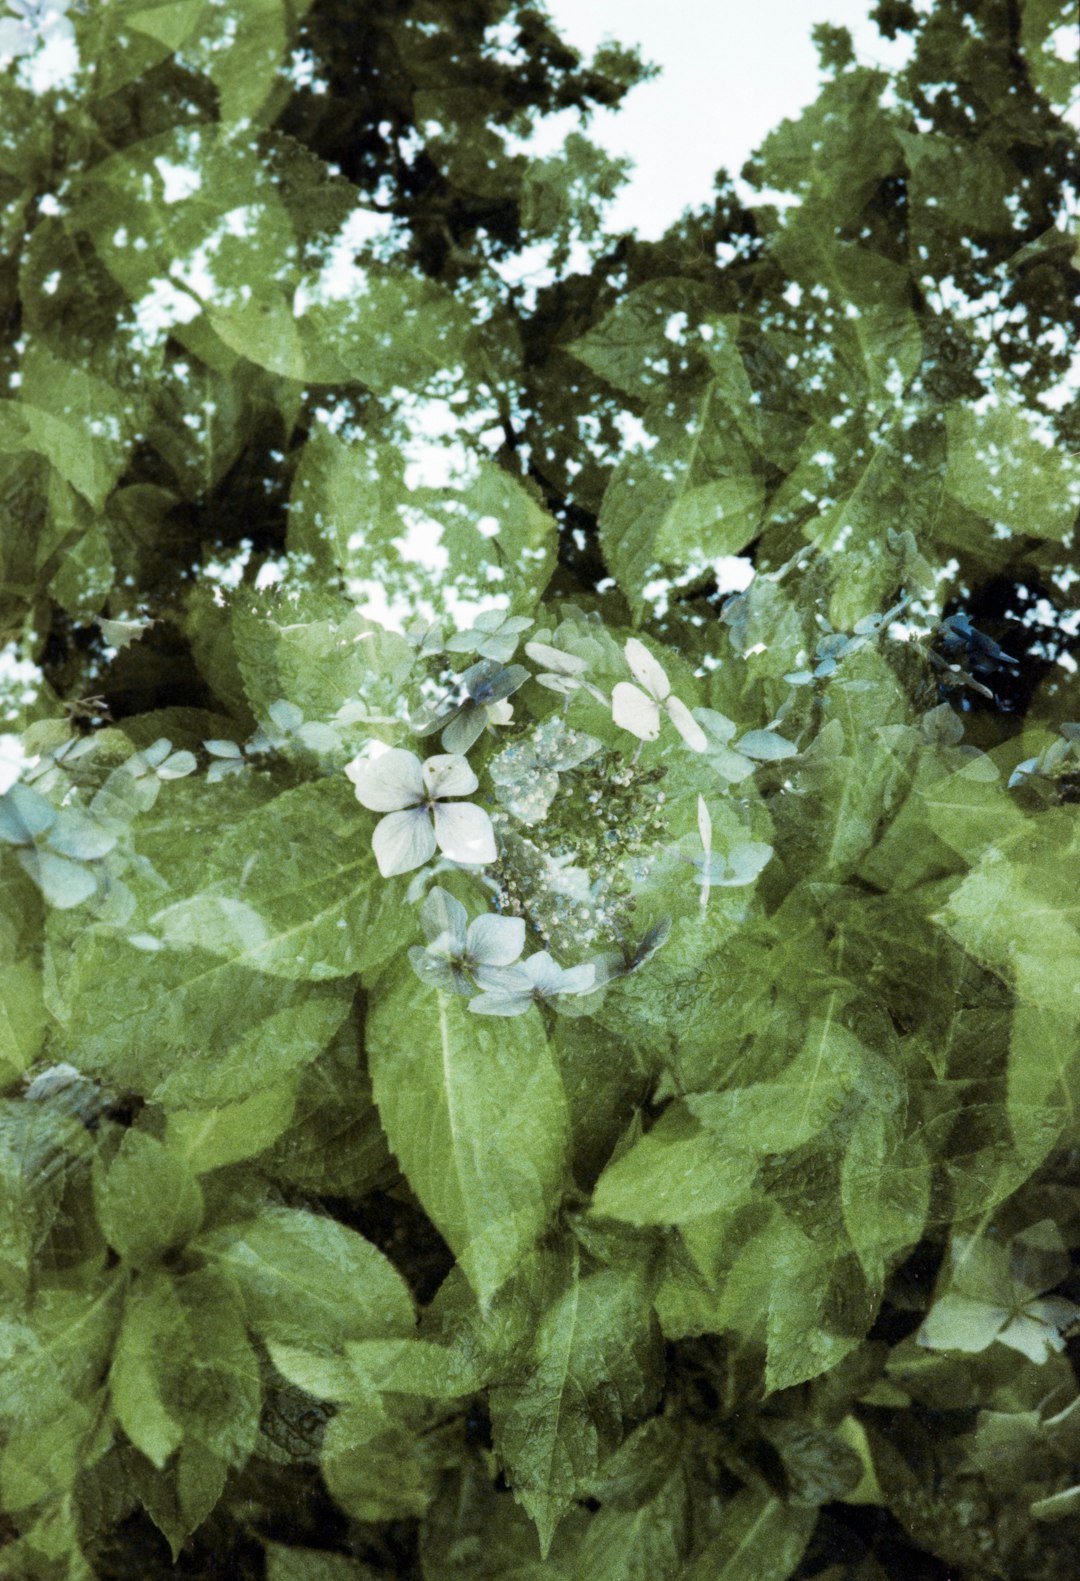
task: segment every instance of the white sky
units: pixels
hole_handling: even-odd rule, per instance
[[[813,100],[819,88],[818,59],[810,34],[816,22],[830,22],[850,29],[861,64],[896,65],[906,58],[906,45],[884,40],[868,18],[872,0],[649,0],[545,0],[549,12],[566,42],[590,54],[605,36],[640,47],[643,57],[663,67],[663,76],[632,90],[618,111],[595,114],[588,135],[611,152],[630,154],[638,170],[610,209],[609,228],[632,229],[655,240],[687,205],[708,203],[716,170],[725,165],[734,177],[768,131]]]

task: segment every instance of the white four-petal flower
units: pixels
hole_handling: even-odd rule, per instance
[[[640,640],[630,637],[625,644],[624,655],[638,685],[628,682],[617,682],[612,693],[612,716],[615,723],[643,741],[656,740],[660,731],[661,709],[666,714],[688,747],[695,752],[704,752],[709,744],[706,735],[685,704],[671,695],[671,685],[663,668]]]
[[[563,994],[588,994],[596,985],[596,967],[592,962],[569,968],[560,968],[548,951],[544,950],[534,954],[517,966],[482,968],[477,971],[476,979],[483,991],[470,1001],[469,1008],[472,1013],[505,1016],[523,1014],[533,1003],[555,1001]]]
[[[429,892],[421,911],[421,919],[428,941],[426,948],[415,946],[409,949],[410,963],[423,982],[442,991],[467,994],[471,991],[469,977],[482,968],[508,966],[519,958],[525,943],[524,919],[484,913],[470,922],[464,905],[438,886]]]
[[[388,813],[375,828],[371,845],[383,878],[409,872],[429,861],[437,848],[453,861],[469,865],[481,865],[496,860],[497,853],[491,820],[483,809],[451,799],[471,795],[478,787],[478,780],[464,757],[457,754],[436,754],[422,764],[416,753],[392,747],[375,758],[359,756],[344,769],[355,787],[357,799],[370,810]]]

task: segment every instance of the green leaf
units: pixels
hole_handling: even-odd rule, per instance
[[[40,969],[27,957],[12,959],[5,956],[0,974],[0,1081],[5,1085],[23,1073],[32,1062],[41,1046],[45,1023]]]
[[[452,599],[488,602],[495,588],[501,600],[520,613],[531,611],[555,567],[556,524],[535,490],[483,456],[458,464],[444,488],[406,487],[406,460],[397,447],[370,437],[347,444],[326,428],[317,428],[302,452],[290,503],[289,545],[292,549],[345,576],[399,622],[414,617],[418,603],[429,602],[438,615],[452,614]],[[351,654],[353,664],[363,653]]]
[[[708,306],[708,298],[700,283],[688,278],[672,277],[649,281],[624,295],[602,319],[582,336],[566,344],[563,349],[617,389],[638,397],[645,397],[666,386],[674,369],[686,358],[676,348],[679,337],[668,338],[668,327],[689,315],[696,320]]]
[[[882,72],[859,68],[841,73],[826,83],[814,102],[801,111],[797,118],[783,120],[766,138],[750,162],[746,177],[757,187],[802,197],[797,223],[816,236],[821,230],[832,232],[854,220],[883,177],[890,175],[900,162],[890,117],[879,104],[884,80]]]
[[[1041,1521],[1056,1521],[1063,1518],[1074,1517],[1080,1512],[1080,1483],[1068,1488],[1035,1500],[1031,1503],[1031,1514],[1034,1519]]]
[[[862,1477],[863,1467],[859,1454],[844,1440],[839,1432],[814,1425],[810,1420],[773,1420],[762,1427],[765,1435],[781,1458],[791,1503],[818,1506],[842,1499],[854,1492]]]
[[[44,456],[62,479],[78,491],[95,510],[100,510],[121,469],[109,446],[99,444],[85,426],[81,428],[54,413],[20,401],[2,400],[0,404],[0,451],[28,451]]]
[[[387,1258],[360,1235],[332,1219],[301,1210],[267,1206],[253,1217],[208,1232],[197,1244],[207,1257],[234,1277],[242,1294],[249,1325],[262,1337],[298,1344],[316,1334],[325,1345],[336,1345],[347,1339],[411,1334],[414,1323],[412,1299],[407,1286]]]
[[[424,987],[405,966],[381,982],[368,1018],[367,1043],[374,1095],[390,1145],[421,1203],[455,1253],[482,1303],[491,1298],[541,1233],[558,1204],[568,1164],[568,1116],[561,1082],[537,1008],[493,1026],[484,1018],[471,1015],[461,1000]]]
[[[1012,1013],[1007,1080],[1007,1112],[1016,1150],[1032,1170],[1046,1158],[1058,1144],[1062,1133],[1073,1134],[1080,1114],[1080,1018],[1074,1013],[1064,1013],[1019,1003]]]
[[[1070,105],[1075,106],[1077,83],[1071,64],[1055,46],[1061,30],[1070,28],[1074,19],[1069,0],[1023,0],[1021,20],[1021,44],[1028,69],[1041,95],[1063,119],[1067,116]]]
[[[600,511],[600,535],[606,561],[636,613],[641,607],[644,588],[665,565],[707,564],[716,558],[737,553],[758,534],[764,491],[725,409],[715,380],[691,391],[679,390],[674,412],[670,395],[658,397],[645,414],[645,428],[654,441],[649,447],[629,451],[612,472]]]
[[[50,589],[60,605],[74,618],[84,620],[91,618],[100,611],[114,582],[115,569],[110,553],[107,533],[103,526],[96,526],[82,536],[77,544],[64,558],[59,570],[50,583]]]
[[[945,487],[965,506],[1019,534],[1060,542],[1072,529],[1080,502],[1080,465],[1060,448],[1052,435],[1045,434],[1018,408],[1000,398],[980,414],[965,406],[952,406],[948,412],[948,468]]]
[[[275,594],[251,595],[238,595],[232,605],[232,628],[236,655],[250,707],[259,718],[267,718],[270,705],[281,698],[298,706],[308,721],[329,721],[345,704],[359,699],[370,711],[392,713],[413,667],[414,653],[406,640],[349,609],[338,598],[321,595],[296,604]]]
[[[611,1162],[597,1181],[591,1209],[596,1216],[616,1218],[635,1225],[678,1224],[723,1210],[732,1211],[748,1200],[757,1171],[757,1160],[735,1131],[735,1141],[704,1124],[684,1101],[672,1103],[655,1125],[632,1146]]]
[[[721,1529],[684,1573],[684,1581],[787,1581],[803,1557],[817,1518],[816,1510],[787,1505],[782,1500],[759,1489],[746,1488],[725,1506],[721,1515]]]
[[[1008,860],[1000,846],[990,846],[980,864],[954,889],[943,912],[936,918],[975,958],[1013,977],[1021,1003],[1065,1016],[1080,1014],[1080,903],[1065,871],[1061,868],[1051,843],[1043,851],[1033,850],[1034,861]]]
[[[174,1109],[168,1116],[166,1139],[169,1145],[185,1162],[194,1175],[199,1175],[263,1153],[279,1139],[291,1120],[296,1099],[296,1081],[286,1080],[236,1103],[205,1109]]]
[[[370,1391],[413,1396],[435,1400],[456,1399],[476,1392],[483,1383],[478,1369],[446,1347],[415,1338],[403,1340],[347,1340],[344,1349],[353,1373]]]
[[[834,323],[830,339],[833,355],[865,382],[877,399],[887,399],[898,385],[905,388],[922,362],[923,346],[918,321],[912,308],[909,270],[876,251],[837,239],[830,231],[795,225],[791,232],[778,231],[773,251],[790,275],[823,302],[830,301],[844,316]],[[879,519],[877,532],[883,537],[884,529]]]
[[[491,1390],[490,1405],[495,1446],[514,1492],[536,1524],[545,1558],[558,1522],[622,1436],[624,1421],[645,1414],[658,1388],[659,1335],[651,1312],[642,1273],[631,1264],[583,1275],[577,1248],[571,1245],[539,1269],[543,1307],[536,1313],[531,1343],[520,1373],[511,1382]],[[514,1293],[517,1301],[527,1298],[527,1286]]]
[[[588,1524],[580,1550],[579,1574],[614,1581],[673,1581],[682,1574],[682,1563],[689,1545],[692,1502],[675,1429],[663,1418],[654,1418],[637,1427],[605,1462],[592,1487],[602,1506]]]
[[[99,1418],[93,1401],[71,1400],[59,1414],[17,1430],[9,1436],[0,1455],[0,1503],[7,1512],[19,1513],[47,1499],[70,1497],[80,1470],[91,1458],[89,1451]]]
[[[344,776],[298,785],[252,813],[218,841],[202,875],[210,882],[200,894],[175,902],[150,918],[150,925],[171,947],[199,947],[233,964],[281,977],[320,981],[372,969],[403,948],[414,932],[413,920],[402,902],[401,886],[380,883],[370,843],[369,824]]]
[[[150,5],[133,11],[126,20],[130,26],[156,40],[171,52],[178,50],[190,36],[200,21],[205,7],[205,0],[167,0],[167,3]]]
[[[546,1560],[539,1557],[536,1530],[509,1491],[494,1488],[492,1472],[476,1456],[442,1480],[441,1487],[420,1527],[419,1540],[424,1581],[582,1581],[577,1563],[581,1534],[592,1518],[582,1508],[572,1508],[558,1530]]]
[[[61,1283],[46,1283],[39,1273],[39,1286],[19,1323],[11,1318],[0,1328],[5,1386],[0,1416],[6,1428],[21,1424],[29,1429],[63,1411],[69,1402],[92,1394],[105,1369],[120,1320],[124,1280],[113,1271],[102,1274],[86,1269],[77,1288],[67,1288]]]
[[[128,1475],[148,1514],[167,1540],[175,1563],[188,1539],[203,1523],[215,1508],[224,1491],[228,1467],[227,1461],[197,1440],[189,1440],[181,1446],[175,1463],[160,1472],[140,1456],[132,1455],[128,1463]]]
[[[845,1152],[841,1177],[842,1205],[845,1225],[870,1285],[881,1286],[888,1261],[918,1241],[925,1224],[930,1198],[930,1163],[925,1146],[918,1136],[904,1138],[894,1118],[875,1106],[867,1106],[857,1118]]]
[[[327,1488],[339,1506],[356,1519],[365,1522],[399,1521],[422,1517],[434,1496],[439,1468],[438,1440],[418,1435],[411,1423],[387,1422],[367,1407],[346,1406],[329,1421],[323,1445],[320,1467]]]
[[[303,276],[292,303],[277,299],[264,324],[239,307],[212,313],[212,322],[225,341],[266,366],[277,355],[282,373],[319,383],[362,382],[379,395],[388,396],[401,387],[417,391],[446,377],[446,371],[465,363],[470,321],[466,307],[443,285],[379,261],[369,254],[356,266],[355,287],[346,295],[325,291],[318,271]],[[293,362],[291,325],[298,338],[302,361]]]
[[[209,1121],[217,1111],[224,1119],[230,1108],[271,1092],[286,1092],[293,1081],[316,1061],[341,1027],[350,1006],[344,995],[330,991],[312,994],[292,1006],[256,1019],[256,1024],[227,1045],[224,1038],[216,1048],[192,1050],[191,1055],[176,1060],[173,1068],[155,1090],[155,1100],[171,1109],[199,1111]],[[263,1124],[271,1123],[284,1100],[280,1095],[269,1108],[252,1111],[252,1115],[264,1115]],[[187,1125],[190,1136],[198,1133],[198,1122],[193,1114]]]
[[[374,1581],[375,1572],[355,1559],[334,1551],[287,1545],[268,1541],[265,1545],[266,1559],[266,1581]]]
[[[218,14],[213,6],[203,6],[198,19],[198,28],[184,53],[187,60],[208,75],[218,89],[218,111],[222,125],[241,123],[259,125],[273,118],[270,107],[280,103],[288,96],[288,86],[280,81],[278,69],[289,47],[296,22],[310,6],[311,0],[249,0],[230,17]]]
[[[113,1410],[128,1439],[160,1470],[183,1441],[184,1428],[169,1412],[162,1397],[167,1385],[167,1367],[170,1356],[183,1335],[183,1312],[171,1277],[157,1270],[138,1280],[129,1292],[109,1375],[109,1388]]]
[[[94,1196],[98,1220],[109,1244],[133,1267],[140,1267],[173,1248],[183,1245],[199,1227],[203,1212],[202,1192],[182,1157],[147,1132],[131,1129],[124,1135],[119,1151],[106,1170],[95,1173]]]
[[[62,1023],[64,1036],[86,1072],[106,1074],[119,1085],[148,1094],[179,1068],[204,1069],[212,1082],[214,1065],[225,1060],[236,1098],[250,1094],[250,1079],[243,1076],[244,1057],[261,1048],[265,1059],[277,1063],[272,1040],[278,1026],[292,1034],[286,1055],[293,1068],[316,1056],[348,1010],[352,991],[337,984],[294,983],[257,973],[198,949],[146,952],[117,937],[112,930],[85,929],[60,955],[50,946],[50,959],[58,962],[50,1008]],[[294,1019],[277,1022],[289,1011]]]
[[[736,1138],[738,1148],[748,1152],[777,1153],[802,1147],[840,1115],[853,1091],[873,1080],[868,1053],[858,1039],[829,1013],[810,1022],[802,1048],[776,1079],[716,1093],[690,1095],[686,1100],[689,1110],[717,1139]]]
[[[305,1068],[295,1102],[292,1120],[286,1132],[261,1161],[261,1168],[273,1177],[320,1194],[359,1197],[378,1184],[385,1184],[398,1173],[388,1148],[374,1103],[369,1078],[359,1050],[356,1023],[346,1021],[319,1060]]]

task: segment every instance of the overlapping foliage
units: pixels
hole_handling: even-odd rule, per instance
[[[767,139],[747,174],[797,203],[741,209],[724,177],[713,216],[690,216],[658,245],[604,236],[600,214],[619,167],[574,133],[557,160],[512,151],[538,115],[617,101],[643,68],[613,46],[584,67],[534,6],[117,0],[107,7],[12,7],[0,166],[3,207],[0,612],[13,658],[40,662],[45,680],[19,714],[24,766],[0,804],[0,1355],[0,1573],[25,1581],[187,1574],[290,1581],[560,1577],[572,1581],[1061,1577],[1073,1553],[1078,1486],[1080,975],[1074,630],[1066,612],[1080,491],[1076,406],[1060,383],[1080,304],[1070,212],[1078,171],[1053,4],[879,5],[879,26],[913,39],[904,73],[857,67],[845,34],[821,29],[822,96]],[[533,293],[511,273],[516,253],[543,243],[555,282]],[[755,574],[737,594],[720,584],[735,555]],[[1012,619],[979,625],[1007,585]]]

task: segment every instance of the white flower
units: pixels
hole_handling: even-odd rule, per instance
[[[525,924],[522,918],[483,914],[469,923],[464,905],[437,886],[429,892],[421,911],[421,920],[429,943],[425,949],[414,945],[408,952],[411,965],[424,983],[444,991],[467,995],[471,989],[469,974],[475,975],[481,968],[510,966],[521,955],[525,940]]]
[[[197,763],[193,754],[186,750],[173,751],[171,741],[163,737],[154,741],[150,746],[135,754],[125,765],[126,771],[137,778],[150,774],[163,781],[186,777],[195,771]]]
[[[370,810],[389,813],[377,824],[371,843],[383,878],[409,872],[429,861],[437,848],[454,862],[478,866],[496,860],[497,853],[491,820],[483,809],[458,802],[447,806],[447,799],[471,795],[479,783],[464,757],[457,754],[437,754],[422,763],[415,753],[392,747],[373,759],[360,755],[345,767],[346,776],[354,783],[357,799]]]
[[[518,966],[482,969],[477,972],[477,980],[484,991],[471,1000],[469,1008],[472,1013],[505,1016],[523,1014],[533,1003],[557,1000],[560,995],[588,993],[595,985],[596,966],[590,963],[567,969],[561,968],[546,950],[534,954]]]
[[[734,845],[726,857],[712,851],[712,821],[704,798],[698,794],[698,829],[702,850],[701,854],[690,854],[684,846],[671,848],[671,854],[695,869],[697,882],[702,886],[701,909],[706,910],[710,888],[714,885],[721,887],[743,887],[754,882],[773,855],[773,848],[764,842],[748,841]]]
[[[511,616],[500,610],[489,610],[478,615],[471,629],[451,636],[445,643],[446,650],[456,652],[476,652],[482,657],[504,663],[512,657],[522,632],[533,626],[533,621],[527,617]]]
[[[704,752],[708,745],[707,737],[687,706],[671,695],[670,682],[661,665],[638,639],[629,637],[624,648],[625,657],[638,685],[622,681],[615,685],[612,697],[612,715],[615,723],[643,741],[657,739],[660,730],[661,708],[665,712],[688,747],[695,752]]]
[[[333,727],[316,721],[305,724],[303,711],[295,704],[280,698],[267,708],[268,723],[259,727],[247,744],[247,751],[258,754],[274,750],[280,750],[292,742],[313,753],[335,752],[342,748],[341,738]]]
[[[246,772],[249,766],[245,759],[243,750],[239,744],[230,740],[217,738],[203,741],[202,746],[216,760],[209,765],[207,773],[207,784],[217,783],[226,778]]]

